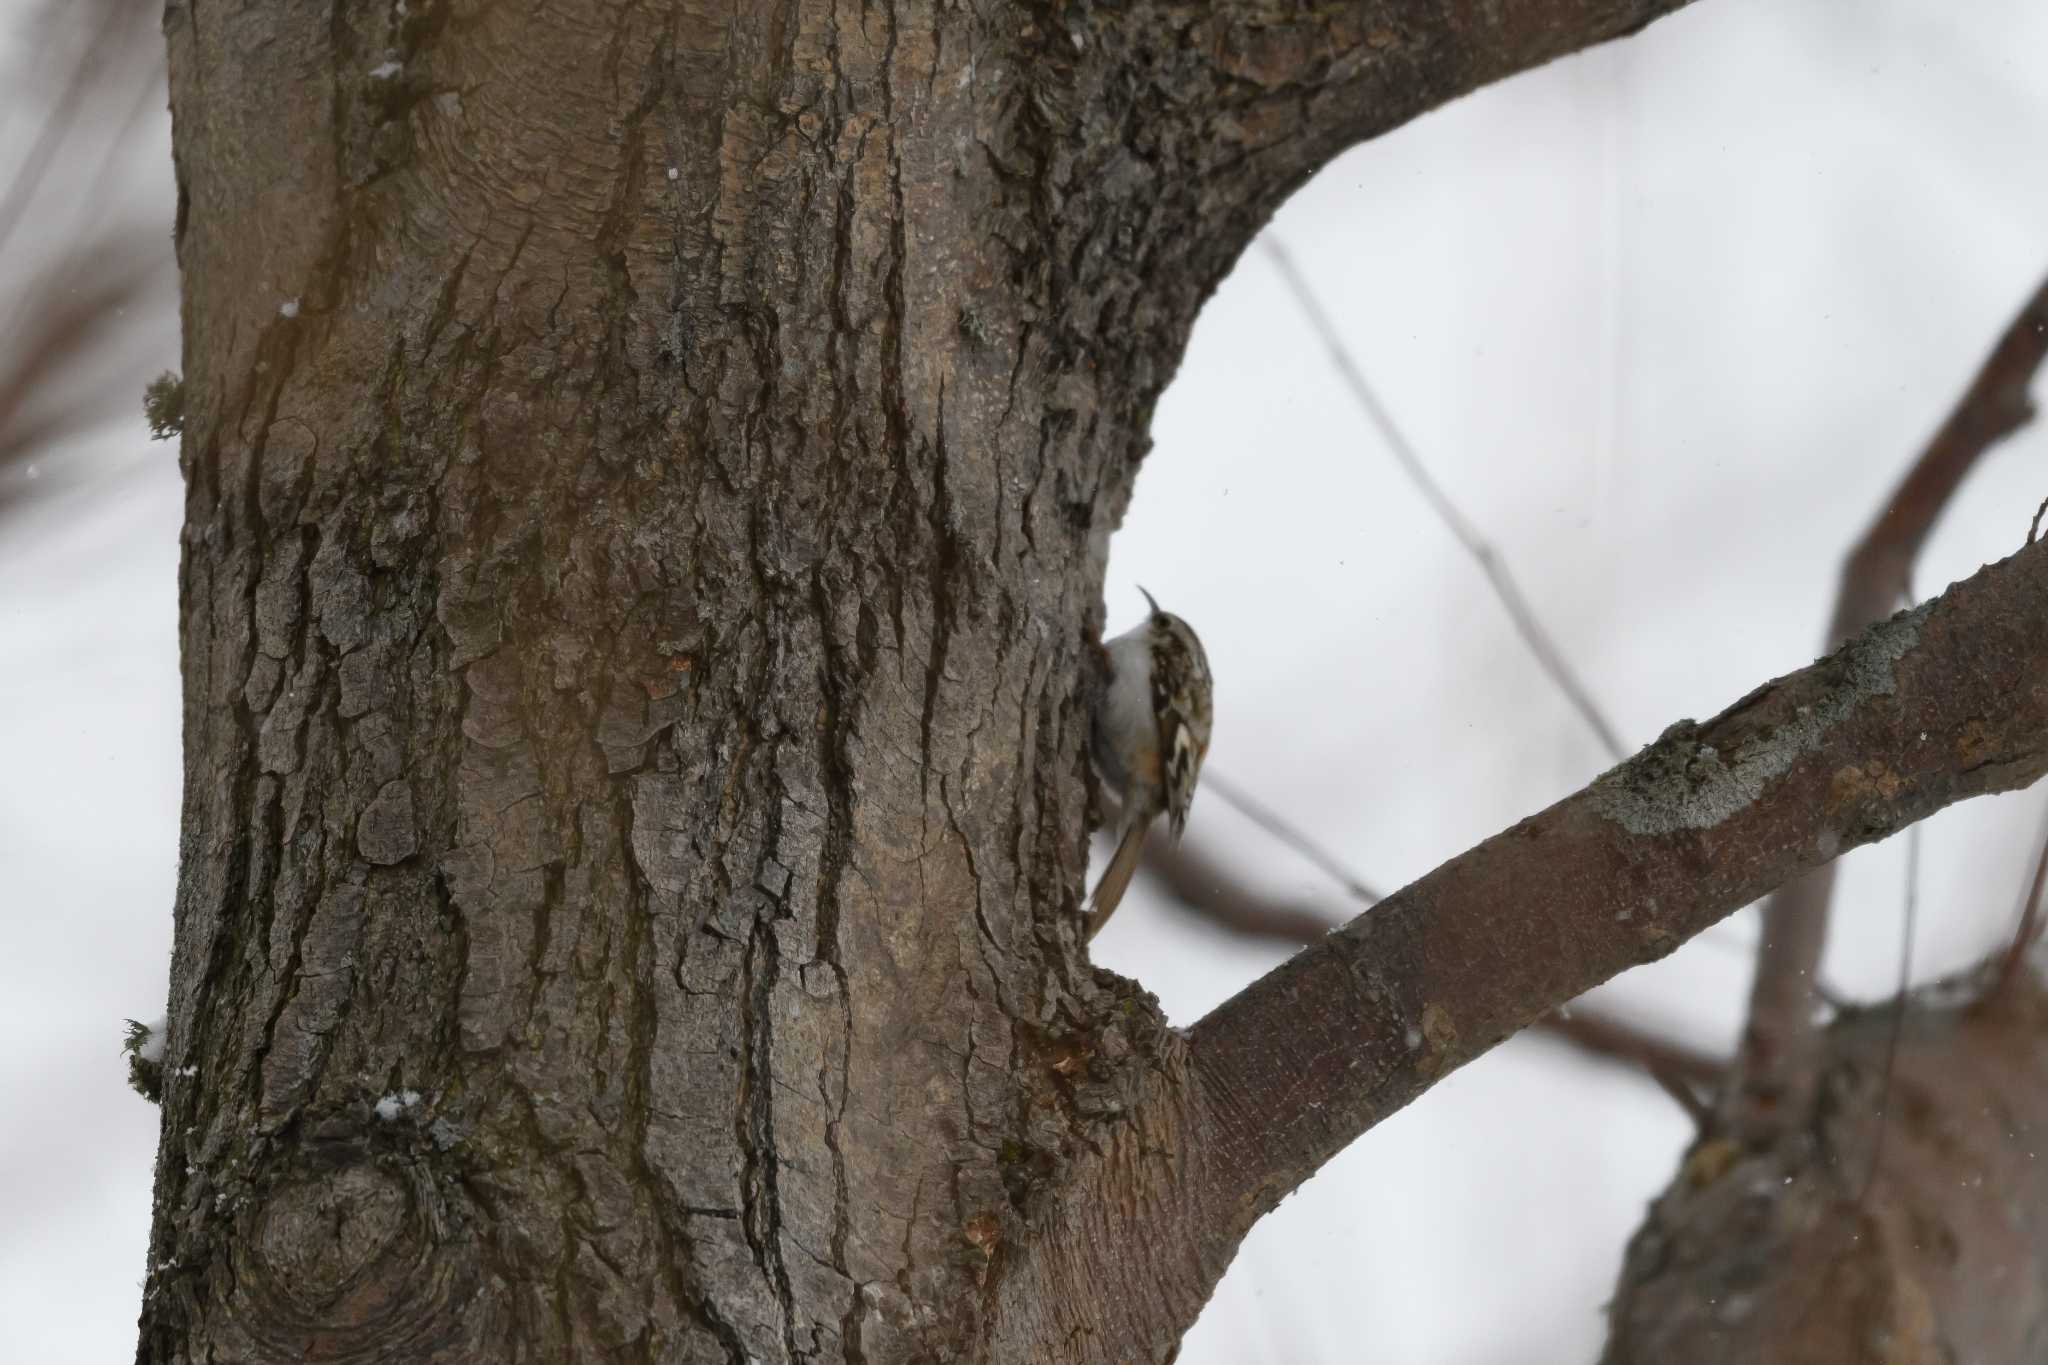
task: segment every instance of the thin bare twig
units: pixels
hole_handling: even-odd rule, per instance
[[[1416,450],[1381,402],[1326,313],[1321,308],[1284,245],[1268,235],[1265,244],[1290,291],[1326,347],[1343,380],[1406,473],[1459,544],[1474,558],[1541,668],[1593,730],[1612,758],[1620,759],[1624,753],[1618,737],[1547,632],[1498,553],[1435,481]],[[1369,906],[1382,898],[1326,851],[1248,793],[1212,771],[1204,784],[1257,825],[1332,877],[1353,898]],[[1246,932],[1265,934],[1268,930],[1251,926],[1243,896],[1218,899],[1191,887],[1182,902]],[[1190,854],[1176,867],[1159,867],[1161,844],[1148,845],[1147,855],[1168,885],[1186,875]],[[1292,908],[1278,913],[1298,925]]]
[[[2027,541],[2028,545],[2034,543],[2045,515],[2048,515],[2048,498],[2044,498],[2033,517],[2031,521]]]
[[[1337,882],[1349,896],[1367,906],[1378,903],[1382,895],[1358,879],[1334,856],[1238,785],[1216,773],[1205,775],[1202,785],[1242,814],[1255,825],[1297,853]]]
[[[168,256],[138,232],[121,234],[79,250],[28,306],[29,326],[0,363],[0,470],[51,446],[56,440],[107,419],[107,404],[96,399],[57,404],[47,398],[66,370],[81,363],[104,339],[126,308],[138,301],[169,264]],[[0,485],[0,508],[9,500],[5,487]]]
[[[97,383],[86,383],[90,361],[109,357],[109,343],[122,336],[124,311],[146,301],[170,274],[171,254],[159,229],[117,222],[102,231],[113,165],[152,106],[161,107],[163,67],[162,47],[148,36],[156,23],[146,9],[120,0],[88,0],[82,4],[47,3],[41,7],[38,51],[54,52],[77,24],[82,46],[55,100],[0,195],[0,252],[32,212],[46,217],[47,259],[13,262],[12,276],[30,281],[0,317],[0,476],[16,465],[58,452],[65,439],[133,410],[133,402],[108,402],[108,391],[133,392],[116,371]],[[42,201],[51,198],[43,184],[54,167],[71,171],[90,164],[74,136],[82,130],[103,137],[96,169],[62,196],[73,222],[66,228],[56,223]],[[19,478],[0,479],[0,515],[30,486]]]
[[[1176,843],[1157,833],[1147,843],[1143,869],[1177,909],[1243,938],[1296,946],[1319,939],[1339,922],[1310,904],[1257,896],[1191,839]]]
[[[1496,551],[1431,476],[1412,444],[1391,418],[1283,246],[1269,237],[1266,242],[1284,278],[1353,393],[1403,468],[1455,538],[1478,563],[1503,606],[1549,678],[1586,721],[1613,758],[1623,754],[1613,728],[1564,659]],[[1333,924],[1312,908],[1256,898],[1198,849],[1155,838],[1147,843],[1145,867],[1182,909],[1245,937],[1296,943],[1311,942]],[[1720,1075],[1722,1063],[1695,1053],[1673,1072],[1667,1056],[1675,1046],[1611,1022],[1551,1016],[1535,1025],[1608,1058],[1642,1066],[1698,1119],[1699,1095],[1689,1082]],[[1340,860],[1242,788],[1212,771],[1203,784],[1260,828],[1330,876],[1352,898],[1370,907],[1383,897],[1351,873]]]
[[[2048,352],[2048,282],[2044,282],[2012,320],[1968,387],[1845,562],[1828,638],[1829,650],[1894,610],[1902,600],[1916,555],[1967,473],[1985,452],[2031,420],[2034,409],[2027,390]],[[1752,1137],[1804,1120],[1815,1079],[1818,1027],[1812,1008],[1812,985],[1824,950],[1835,865],[1831,861],[1774,893],[1764,906],[1762,939],[1739,1064],[1740,1081],[1723,1095],[1731,1124]]]
[[[1497,549],[1485,539],[1436,482],[1416,450],[1377,395],[1284,245],[1270,232],[1261,239],[1288,290],[1322,342],[1352,396],[1379,433],[1400,466],[1440,520],[1483,571],[1511,621],[1540,667],[1584,719],[1612,760],[1619,761],[1628,753],[1616,732],[1539,619]]]
[[[1312,941],[1339,923],[1311,905],[1254,896],[1207,851],[1197,836],[1178,842],[1155,836],[1145,844],[1143,871],[1166,892],[1170,901],[1183,912],[1247,938],[1299,944]],[[1232,782],[1218,794],[1265,832],[1291,848],[1332,878],[1350,897],[1370,907],[1385,897],[1354,877],[1332,853]],[[1718,931],[1731,926],[1719,925],[1704,932],[1693,942],[1748,960],[1754,956],[1754,945],[1721,937]],[[1836,1008],[1843,1003],[1817,982],[1816,989],[1825,1003]],[[1204,789],[1216,782],[1215,774],[1204,774]]]

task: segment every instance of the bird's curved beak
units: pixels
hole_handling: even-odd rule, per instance
[[[1152,614],[1157,615],[1161,613],[1156,601],[1150,593],[1140,585],[1137,590],[1146,598]]]

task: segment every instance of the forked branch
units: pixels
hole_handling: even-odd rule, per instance
[[[1845,562],[1827,647],[1831,648],[1890,613],[1906,598],[1912,564],[1950,499],[1979,458],[2035,415],[2028,388],[2048,352],[2048,282],[2044,282],[2012,320],[1971,383]],[[1812,996],[1826,938],[1835,867],[1830,863],[1776,891],[1764,907],[1759,954],[1735,1085],[1724,1094],[1724,1116],[1733,1130],[1758,1140],[1782,1124],[1802,1124],[1816,1077],[1818,1033]]]
[[[1354,1138],[1520,1028],[1626,968],[1656,959],[1760,895],[1860,844],[1875,841],[1964,798],[2026,786],[2048,771],[2048,542],[2040,542],[1958,584],[1926,606],[1873,628],[1821,662],[1765,685],[1703,725],[1685,721],[1585,789],[1458,857],[1305,950],[1212,1012],[1189,1032],[1191,1056],[1229,1187],[1212,1195],[1231,1226],[1208,1231],[1231,1239]]]

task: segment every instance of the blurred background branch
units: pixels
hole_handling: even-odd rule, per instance
[[[2029,385],[2048,350],[2048,281],[2044,281],[2006,328],[1970,384],[1846,561],[1828,648],[1887,615],[1906,596],[1912,561],[1977,458],[2034,417]],[[1742,1052],[1743,1084],[1718,1096],[1748,1133],[1798,1112],[1816,1074],[1820,957],[1835,866],[1832,862],[1770,897],[1765,906],[1765,929]],[[1413,445],[1397,428],[1283,244],[1269,234],[1266,245],[1296,305],[1309,321],[1353,397],[1440,520],[1486,573],[1489,584],[1543,671],[1611,752],[1619,756],[1616,734],[1496,552],[1433,478]],[[1311,906],[1258,896],[1204,850],[1155,839],[1147,847],[1146,871],[1181,909],[1240,936],[1300,944],[1312,941],[1337,923]],[[1537,1027],[1594,1054],[1639,1066],[1700,1117],[1698,1086],[1718,1086],[1723,1063],[1611,1018],[1581,1010],[1579,1019],[1550,1015]],[[1331,877],[1351,898],[1369,906],[1380,898],[1309,837],[1229,783],[1211,777],[1228,802]],[[2025,916],[2012,948],[2016,962],[2034,928]],[[1901,962],[1910,961],[1910,940],[1901,949]],[[2035,897],[2022,903],[2030,917]]]
[[[2040,935],[2043,893],[2048,887],[2048,820],[2044,820],[2040,852],[2035,862],[2032,877],[2023,885],[2018,921],[2012,939],[2002,960],[1998,975],[1988,996],[1995,1001],[2006,997],[2015,989],[2015,984],[2024,973],[2028,958]]]
[[[17,508],[42,482],[73,439],[114,421],[139,419],[143,380],[176,354],[160,331],[175,283],[167,205],[141,204],[122,191],[123,165],[156,149],[142,134],[166,98],[156,8],[123,0],[87,0],[75,4],[45,3],[24,23],[26,49],[37,57],[11,81],[14,118],[26,117],[41,96],[36,133],[9,168],[0,197],[0,478],[0,518]],[[65,73],[54,89],[39,87],[37,76],[51,70]]]
[[[2048,350],[2048,281],[2044,281],[2014,316],[1959,399],[1846,560],[1825,647],[1830,651],[1904,603],[1914,559],[1968,473],[1984,454],[2030,421],[2035,411],[2028,389]],[[1758,1141],[1804,1122],[1818,1073],[1820,1017],[1812,987],[1820,969],[1837,866],[1832,860],[1768,897],[1736,1084],[1723,1097],[1724,1116],[1733,1132]]]

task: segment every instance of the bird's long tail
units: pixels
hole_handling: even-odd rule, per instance
[[[1127,825],[1115,853],[1091,897],[1091,907],[1086,926],[1086,938],[1091,941],[1103,928],[1119,904],[1137,868],[1150,821],[1134,821]]]

